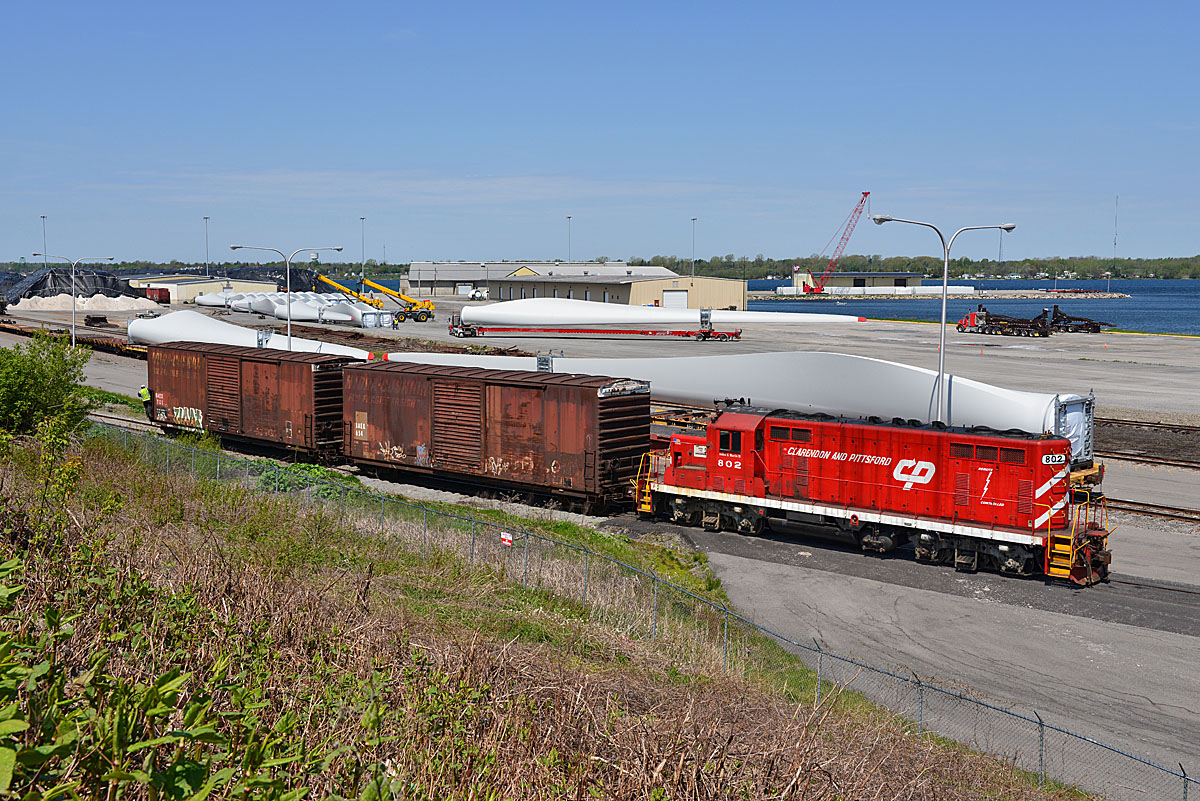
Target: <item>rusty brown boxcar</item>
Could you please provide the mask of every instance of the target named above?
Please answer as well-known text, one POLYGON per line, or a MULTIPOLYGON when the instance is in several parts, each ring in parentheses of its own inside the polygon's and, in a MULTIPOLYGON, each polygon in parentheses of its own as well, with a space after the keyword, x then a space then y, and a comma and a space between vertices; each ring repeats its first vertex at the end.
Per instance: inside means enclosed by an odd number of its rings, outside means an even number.
POLYGON ((648 450, 650 421, 649 386, 648 382, 583 375, 497 370, 391 362, 379 364, 347 366, 344 371, 345 454, 354 462, 420 472, 455 479, 547 493, 582 501, 596 509, 615 507, 629 501, 640 458, 648 450))
POLYGON ((223 437, 280 446, 322 460, 339 458, 342 445, 342 367, 357 360, 347 356, 186 342, 150 345, 147 356, 148 388, 153 396, 155 421, 166 428, 213 432, 223 437))

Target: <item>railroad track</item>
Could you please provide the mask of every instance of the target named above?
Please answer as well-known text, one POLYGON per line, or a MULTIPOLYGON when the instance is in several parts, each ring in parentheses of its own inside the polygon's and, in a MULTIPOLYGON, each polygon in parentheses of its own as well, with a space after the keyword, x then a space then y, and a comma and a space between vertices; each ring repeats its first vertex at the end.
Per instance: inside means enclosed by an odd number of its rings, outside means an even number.
POLYGON ((1137 453, 1122 451, 1102 451, 1096 450, 1095 456, 1112 460, 1125 461, 1160 466, 1167 466, 1187 469, 1200 470, 1200 461, 1168 459, 1137 453))
POLYGON ((1163 599, 1169 602, 1190 606, 1200 606, 1200 587, 1191 587, 1179 586, 1143 579, 1129 579, 1115 578, 1110 575, 1107 584, 1133 588, 1136 592, 1143 593, 1148 591, 1163 594, 1163 599))
POLYGON ((1163 506, 1152 504, 1116 499, 1109 497, 1106 501, 1106 505, 1109 511, 1121 511, 1195 523, 1200 523, 1200 510, 1163 506))
POLYGON ((1141 421, 1096 417, 1094 422, 1098 425, 1105 425, 1119 427, 1135 427, 1175 431, 1181 433, 1187 433, 1200 434, 1200 426, 1171 423, 1141 421))
POLYGON ((159 427, 147 421, 99 412, 90 412, 89 418, 104 422, 115 426, 129 429, 135 431, 149 431, 160 432, 159 427))

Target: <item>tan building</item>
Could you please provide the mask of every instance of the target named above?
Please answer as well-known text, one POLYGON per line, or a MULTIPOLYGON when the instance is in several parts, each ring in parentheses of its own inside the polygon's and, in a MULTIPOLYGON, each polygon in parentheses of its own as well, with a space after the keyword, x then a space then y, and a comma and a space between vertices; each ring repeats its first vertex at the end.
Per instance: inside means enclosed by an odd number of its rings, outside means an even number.
POLYGON ((488 283, 490 300, 503 301, 527 298, 560 298, 629 305, 659 306, 676 308, 745 310, 746 306, 746 284, 740 280, 697 276, 693 278, 673 275, 666 277, 641 275, 607 276, 579 275, 531 275, 494 278, 488 283))
POLYGON ((236 293, 267 293, 279 291, 279 286, 276 282, 230 279, 189 275, 168 275, 129 278, 130 289, 157 288, 165 288, 169 290, 171 303, 192 303, 198 294, 219 293, 227 288, 236 293))

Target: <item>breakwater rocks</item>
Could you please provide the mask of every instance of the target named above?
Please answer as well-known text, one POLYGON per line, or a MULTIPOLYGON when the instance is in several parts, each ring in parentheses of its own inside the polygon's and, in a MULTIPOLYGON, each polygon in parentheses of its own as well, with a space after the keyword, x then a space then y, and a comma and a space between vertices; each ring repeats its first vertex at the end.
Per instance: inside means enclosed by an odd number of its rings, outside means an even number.
MULTIPOLYGON (((1045 290, 1003 290, 989 289, 966 293, 951 293, 949 297, 956 300, 1015 299, 1025 299, 1051 301, 1078 299, 1122 299, 1131 298, 1129 294, 1114 292, 1081 292, 1045 290)), ((941 298, 940 293, 914 295, 910 294, 839 294, 835 295, 817 294, 780 296, 770 292, 750 292, 749 297, 756 301, 767 300, 793 301, 798 300, 827 301, 831 300, 848 301, 907 300, 941 298)))

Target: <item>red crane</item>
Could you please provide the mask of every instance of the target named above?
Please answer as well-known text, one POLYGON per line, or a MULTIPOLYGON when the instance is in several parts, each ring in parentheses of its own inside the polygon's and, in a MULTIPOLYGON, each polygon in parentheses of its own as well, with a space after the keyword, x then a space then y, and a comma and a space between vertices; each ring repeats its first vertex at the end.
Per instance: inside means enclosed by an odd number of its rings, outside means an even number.
POLYGON ((864 191, 861 198, 848 217, 844 224, 840 240, 828 263, 824 272, 819 278, 813 276, 810 269, 809 274, 813 284, 803 284, 803 292, 807 294, 819 293, 823 292, 825 285, 835 269, 847 245, 853 231, 866 206, 870 192, 864 191))

